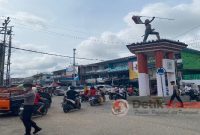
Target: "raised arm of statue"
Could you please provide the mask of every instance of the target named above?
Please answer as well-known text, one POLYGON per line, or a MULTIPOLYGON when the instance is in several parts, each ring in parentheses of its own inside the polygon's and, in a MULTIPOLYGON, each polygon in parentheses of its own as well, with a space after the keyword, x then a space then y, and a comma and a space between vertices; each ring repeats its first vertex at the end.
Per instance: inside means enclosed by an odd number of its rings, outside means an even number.
POLYGON ((150 24, 155 18, 156 17, 152 17, 152 21, 151 19, 150 24))

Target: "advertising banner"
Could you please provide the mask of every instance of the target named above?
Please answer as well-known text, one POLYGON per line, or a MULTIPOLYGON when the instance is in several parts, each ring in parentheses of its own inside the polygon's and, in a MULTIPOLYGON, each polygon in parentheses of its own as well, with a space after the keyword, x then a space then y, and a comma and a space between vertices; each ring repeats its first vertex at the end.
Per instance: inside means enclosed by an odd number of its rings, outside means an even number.
POLYGON ((167 71, 165 72, 169 72, 174 73, 175 71, 175 61, 170 59, 163 59, 163 68, 167 71))
POLYGON ((138 77, 138 69, 137 62, 130 62, 128 63, 129 71, 129 79, 132 80, 139 78, 138 77))

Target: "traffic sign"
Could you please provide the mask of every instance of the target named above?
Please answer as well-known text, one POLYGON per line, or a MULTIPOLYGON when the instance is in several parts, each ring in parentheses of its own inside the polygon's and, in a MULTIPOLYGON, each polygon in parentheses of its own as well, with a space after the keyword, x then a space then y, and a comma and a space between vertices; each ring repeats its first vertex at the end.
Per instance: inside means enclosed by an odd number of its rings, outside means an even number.
POLYGON ((164 75, 166 71, 164 68, 158 68, 157 70, 157 74, 162 75, 164 75))

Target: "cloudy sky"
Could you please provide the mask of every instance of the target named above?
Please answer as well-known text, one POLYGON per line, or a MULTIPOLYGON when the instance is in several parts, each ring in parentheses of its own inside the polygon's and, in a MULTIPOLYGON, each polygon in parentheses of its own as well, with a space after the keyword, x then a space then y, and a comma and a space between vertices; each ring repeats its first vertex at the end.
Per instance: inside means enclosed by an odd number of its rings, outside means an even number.
MULTIPOLYGON (((123 57, 131 55, 125 45, 134 42, 138 42, 142 41, 142 36, 144 32, 144 25, 135 25, 131 19, 132 15, 154 16, 171 18, 175 19, 174 21, 155 19, 152 23, 152 27, 159 31, 162 38, 168 38, 174 40, 179 40, 188 43, 191 48, 198 49, 200 50, 200 0, 167 0, 163 1, 155 0, 87 0, 17 0, 0 0, 0 23, 2 23, 6 16, 10 16, 11 20, 10 25, 14 25, 13 32, 13 46, 40 51, 70 56, 73 56, 73 48, 77 48, 77 57, 99 59, 97 60, 77 60, 77 64, 85 64, 97 62, 100 60, 105 60, 123 57)), ((72 59, 38 54, 16 50, 12 50, 11 71, 12 77, 23 77, 32 75, 41 72, 50 72, 54 70, 62 69, 71 64, 72 64, 72 59)), ((155 38, 153 35, 151 39, 155 38)))

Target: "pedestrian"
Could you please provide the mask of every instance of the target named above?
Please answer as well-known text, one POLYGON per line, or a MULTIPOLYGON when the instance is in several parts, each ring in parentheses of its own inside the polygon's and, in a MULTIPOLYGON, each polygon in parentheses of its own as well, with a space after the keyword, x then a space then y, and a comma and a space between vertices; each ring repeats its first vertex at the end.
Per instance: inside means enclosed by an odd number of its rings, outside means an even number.
POLYGON ((25 135, 31 135, 31 128, 33 127, 35 129, 33 133, 34 134, 35 134, 42 130, 42 128, 38 127, 36 123, 32 120, 31 119, 34 108, 35 93, 32 89, 32 81, 30 80, 26 81, 25 81, 23 85, 24 89, 24 95, 23 93, 24 101, 24 109, 22 114, 22 118, 21 119, 24 125, 25 129, 25 135))
POLYGON ((170 82, 173 88, 173 93, 169 102, 168 106, 171 106, 173 102, 174 98, 175 98, 180 102, 180 106, 178 107, 183 107, 183 103, 180 97, 180 92, 177 85, 175 85, 175 81, 172 81, 170 82))

